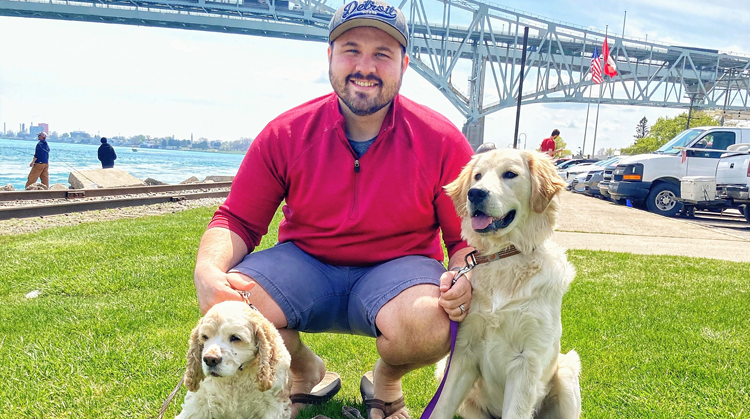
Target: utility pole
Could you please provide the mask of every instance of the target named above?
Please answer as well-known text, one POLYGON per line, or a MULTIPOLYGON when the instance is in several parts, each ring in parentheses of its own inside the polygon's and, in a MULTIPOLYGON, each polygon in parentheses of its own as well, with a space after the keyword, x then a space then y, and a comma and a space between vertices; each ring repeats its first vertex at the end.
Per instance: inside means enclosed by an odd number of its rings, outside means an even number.
POLYGON ((521 60, 521 67, 519 77, 519 86, 517 104, 517 109, 516 116, 514 137, 513 144, 513 148, 516 149, 518 148, 518 134, 520 117, 521 105, 523 90, 524 73, 526 58, 528 40, 529 28, 527 25, 524 29, 523 44, 523 48, 521 60))

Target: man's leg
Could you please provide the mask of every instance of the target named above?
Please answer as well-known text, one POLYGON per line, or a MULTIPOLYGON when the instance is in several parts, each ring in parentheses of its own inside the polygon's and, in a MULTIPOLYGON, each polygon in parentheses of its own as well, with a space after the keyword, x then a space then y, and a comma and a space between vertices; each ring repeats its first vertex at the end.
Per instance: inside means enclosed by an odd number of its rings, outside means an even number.
MULTIPOLYGON (((291 394, 308 393, 324 378, 326 371, 325 363, 311 349, 304 345, 300 338, 298 331, 286 329, 287 319, 280 307, 262 286, 257 285, 251 290, 250 302, 278 329, 291 356, 291 367, 293 379, 291 394)), ((299 409, 304 406, 295 403, 292 408, 292 419, 296 416, 299 409)), ((258 282, 251 277, 236 272, 246 281, 258 282)))
MULTIPOLYGON (((330 266, 322 263, 304 252, 291 243, 285 243, 246 256, 244 260, 230 271, 230 275, 241 275, 245 281, 254 281, 257 285, 251 290, 250 301, 279 331, 292 358, 291 368, 293 375, 292 394, 309 394, 314 387, 321 382, 326 374, 324 361, 301 342, 298 330, 313 332, 333 330, 344 330, 347 323, 346 313, 348 294, 346 286, 348 270, 330 266)), ((296 404, 293 407, 293 418, 302 405, 296 404)))
POLYGON ((30 172, 26 183, 25 188, 28 188, 31 184, 35 183, 37 179, 38 179, 41 172, 41 165, 39 164, 34 164, 32 167, 30 172))
POLYGON ((41 181, 42 185, 43 184, 49 188, 49 174, 48 167, 49 169, 49 164, 43 164, 43 167, 40 175, 41 181))
MULTIPOLYGON (((450 347, 450 328, 447 313, 438 305, 439 287, 429 284, 422 284, 406 289, 383 306, 376 317, 376 325, 382 334, 377 339, 377 348, 381 357, 373 370, 375 391, 375 398, 388 402, 395 400, 402 395, 401 378, 407 373, 418 368, 435 363, 448 354, 450 347)), ((409 418, 403 409, 390 417, 394 419, 409 418)), ((379 411, 372 411, 371 419, 378 418, 379 411)))

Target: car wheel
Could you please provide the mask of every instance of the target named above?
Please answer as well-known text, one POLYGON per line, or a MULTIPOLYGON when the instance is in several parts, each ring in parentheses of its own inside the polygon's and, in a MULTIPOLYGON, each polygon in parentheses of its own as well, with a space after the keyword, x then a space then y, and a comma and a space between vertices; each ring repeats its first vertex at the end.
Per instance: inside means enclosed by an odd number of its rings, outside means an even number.
POLYGON ((747 222, 750 223, 750 205, 746 204, 747 205, 743 205, 742 211, 747 222))
POLYGON ((673 217, 682 209, 683 203, 676 200, 679 196, 679 190, 676 185, 666 182, 662 182, 653 186, 646 200, 647 209, 651 212, 664 216, 673 217))

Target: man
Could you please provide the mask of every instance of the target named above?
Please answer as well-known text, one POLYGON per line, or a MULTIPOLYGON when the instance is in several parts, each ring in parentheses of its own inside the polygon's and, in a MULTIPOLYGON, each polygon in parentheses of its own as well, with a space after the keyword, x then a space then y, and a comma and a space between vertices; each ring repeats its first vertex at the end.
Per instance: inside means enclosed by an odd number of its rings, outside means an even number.
POLYGON ((336 13, 329 24, 329 76, 334 92, 306 103, 279 116, 256 137, 240 167, 226 202, 219 208, 201 240, 196 263, 194 280, 202 313, 223 300, 244 300, 239 291, 253 290, 248 300, 279 329, 292 356, 294 415, 305 404, 317 404, 329 400, 341 384, 335 374, 327 373, 323 361, 300 341, 299 332, 337 332, 374 336, 380 357, 373 370, 374 396, 386 406, 368 409, 369 418, 408 418, 402 400, 401 377, 411 370, 437 362, 449 351, 449 319, 461 321, 470 307, 471 289, 469 278, 462 277, 450 288, 455 272, 445 272, 440 234, 449 252, 449 268, 464 266, 464 256, 472 250, 460 238, 460 221, 443 188, 457 176, 472 154, 469 143, 446 118, 397 94, 409 60, 406 50, 408 37, 403 13, 381 0, 345 4, 336 13), (279 228, 279 245, 253 254, 282 200, 284 218, 279 228))
POLYGON ((540 150, 541 152, 546 154, 551 157, 554 157, 555 153, 559 151, 556 147, 555 139, 560 136, 560 132, 558 129, 554 129, 552 132, 550 137, 543 140, 540 150))
POLYGON ((98 150, 98 159, 100 160, 103 169, 108 168, 114 168, 114 162, 117 158, 116 153, 113 147, 107 141, 107 137, 101 137, 101 144, 98 150))
POLYGON ((29 166, 32 168, 28 176, 28 179, 25 186, 27 188, 41 178, 41 182, 45 187, 49 188, 49 155, 50 149, 48 144, 46 141, 47 133, 43 131, 38 134, 38 142, 36 146, 34 156, 29 166))

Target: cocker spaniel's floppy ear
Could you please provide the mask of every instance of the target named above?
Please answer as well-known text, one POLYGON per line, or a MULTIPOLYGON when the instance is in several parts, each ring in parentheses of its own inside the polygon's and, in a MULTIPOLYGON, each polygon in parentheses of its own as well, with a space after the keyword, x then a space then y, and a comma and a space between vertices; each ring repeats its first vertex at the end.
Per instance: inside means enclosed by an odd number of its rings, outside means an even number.
POLYGON ((256 344, 258 349, 258 387, 260 391, 267 391, 274 385, 276 368, 279 361, 280 353, 280 349, 278 346, 278 342, 275 338, 276 331, 274 326, 259 313, 254 312, 248 320, 254 324, 256 344))
POLYGON ((468 217, 467 207, 468 191, 470 187, 473 169, 479 157, 476 154, 462 170, 457 178, 452 182, 444 187, 446 193, 452 200, 458 215, 462 218, 468 217))
POLYGON ((189 348, 186 356, 187 364, 184 376, 184 384, 189 391, 196 392, 200 387, 200 383, 205 377, 202 366, 202 354, 203 346, 200 341, 200 335, 199 331, 200 327, 200 322, 192 331, 189 341, 189 348))
POLYGON ((550 159, 540 153, 534 152, 525 152, 527 162, 531 176, 532 182, 532 188, 531 205, 533 210, 537 213, 543 213, 555 195, 567 186, 558 175, 554 165, 550 159))

